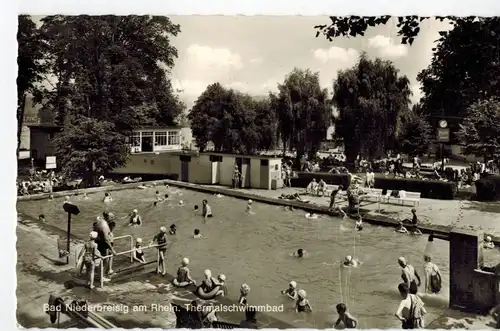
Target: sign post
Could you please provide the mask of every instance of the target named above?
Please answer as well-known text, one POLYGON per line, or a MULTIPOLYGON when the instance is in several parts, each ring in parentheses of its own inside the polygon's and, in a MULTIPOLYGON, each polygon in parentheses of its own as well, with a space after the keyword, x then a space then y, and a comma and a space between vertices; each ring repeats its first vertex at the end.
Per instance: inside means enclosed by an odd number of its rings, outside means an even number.
POLYGON ((71 221, 72 215, 78 215, 80 212, 79 208, 75 205, 69 202, 64 202, 63 207, 64 211, 66 212, 68 216, 67 221, 67 244, 66 249, 67 253, 66 260, 66 264, 69 264, 70 242, 71 225, 71 221))
POLYGON ((439 142, 441 146, 441 155, 442 167, 442 171, 444 171, 444 165, 445 167, 444 160, 444 143, 448 143, 450 140, 450 129, 448 128, 448 124, 446 120, 440 120, 438 124, 439 126, 437 130, 437 142, 439 142))

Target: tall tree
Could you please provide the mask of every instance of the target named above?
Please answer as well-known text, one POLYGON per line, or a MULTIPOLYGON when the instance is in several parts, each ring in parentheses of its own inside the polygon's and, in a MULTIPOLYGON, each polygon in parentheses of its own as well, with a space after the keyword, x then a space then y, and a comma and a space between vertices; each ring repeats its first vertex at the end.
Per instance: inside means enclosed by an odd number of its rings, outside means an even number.
POLYGON ((208 142, 212 142, 216 151, 220 152, 235 153, 245 153, 250 154, 255 152, 258 148, 258 136, 255 125, 255 109, 252 98, 242 94, 233 90, 225 88, 218 83, 215 83, 208 86, 206 90, 202 93, 195 103, 188 116, 197 145, 201 151, 205 150, 208 142))
POLYGON ((19 152, 24 116, 27 98, 29 93, 33 93, 36 84, 42 80, 45 68, 42 62, 43 53, 40 35, 35 24, 29 15, 20 15, 18 18, 18 30, 17 34, 18 48, 18 60, 17 95, 18 99, 17 108, 17 119, 18 123, 17 132, 17 152, 19 152))
POLYGON ((417 79, 421 82, 424 95, 422 99, 422 105, 430 114, 435 122, 443 116, 447 119, 452 132, 458 129, 458 125, 463 117, 467 116, 467 109, 478 100, 486 100, 495 96, 500 97, 500 18, 481 18, 473 21, 469 20, 457 20, 452 30, 440 33, 441 36, 435 48, 431 64, 418 75, 417 79))
POLYGON ((462 152, 467 155, 474 155, 478 157, 483 157, 485 161, 490 160, 498 160, 500 157, 500 99, 495 97, 484 101, 478 101, 469 107, 467 116, 460 125, 460 130, 456 133, 463 146, 462 152))
POLYGON ((62 172, 70 178, 83 177, 86 186, 93 185, 95 181, 95 173, 105 173, 122 166, 126 163, 130 149, 126 143, 125 136, 117 132, 113 124, 109 122, 83 116, 79 115, 77 124, 70 123, 61 133, 55 137, 54 142, 58 162, 62 165, 62 172), (113 131, 113 135, 108 133, 113 131))
POLYGON ((373 61, 367 58, 366 54, 362 54, 357 64, 352 68, 339 72, 333 87, 334 93, 333 101, 339 112, 336 124, 336 134, 344 139, 347 163, 352 163, 359 153, 371 159, 379 157, 384 153, 387 146, 392 144, 402 131, 403 125, 407 120, 410 113, 409 106, 410 102, 409 98, 411 94, 407 77, 398 75, 398 71, 390 61, 384 61, 377 59, 373 61))
POLYGON ((45 60, 49 67, 53 85, 40 91, 37 98, 47 100, 47 105, 54 109, 58 116, 58 124, 62 124, 64 118, 79 115, 110 121, 115 124, 116 130, 128 130, 141 125, 171 125, 182 110, 183 106, 176 96, 166 75, 177 57, 177 50, 171 45, 170 38, 177 35, 180 31, 179 25, 173 24, 168 17, 150 16, 65 16, 57 15, 44 17, 41 29, 47 54, 45 60))
POLYGON ((326 131, 330 124, 331 104, 328 98, 328 90, 320 88, 319 73, 313 73, 308 69, 304 70, 296 68, 286 76, 283 83, 278 85, 278 95, 270 95, 272 106, 277 110, 278 128, 284 150, 288 145, 290 149, 295 148, 297 152, 297 159, 306 152, 311 156, 316 154, 321 144, 326 138, 326 131))
POLYGON ((428 152, 430 144, 432 143, 432 129, 427 118, 423 116, 414 110, 412 112, 408 119, 405 121, 404 126, 397 140, 397 149, 401 152, 413 156, 421 156, 428 152))
POLYGON ((270 150, 274 148, 276 144, 277 132, 277 125, 276 114, 275 110, 271 106, 271 101, 268 99, 262 100, 254 101, 255 113, 256 113, 255 124, 259 142, 258 145, 260 150, 270 150))

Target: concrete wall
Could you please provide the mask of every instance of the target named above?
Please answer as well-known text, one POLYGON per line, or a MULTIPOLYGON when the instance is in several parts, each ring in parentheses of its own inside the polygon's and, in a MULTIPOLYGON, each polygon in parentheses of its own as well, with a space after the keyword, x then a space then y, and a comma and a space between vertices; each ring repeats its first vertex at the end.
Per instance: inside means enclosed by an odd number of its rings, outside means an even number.
POLYGON ((261 180, 261 166, 260 159, 256 158, 251 158, 250 161, 250 184, 252 188, 260 188, 261 184, 260 182, 261 180))
POLYGON ((112 172, 119 173, 135 174, 133 173, 142 174, 146 173, 153 174, 177 174, 180 178, 181 170, 181 164, 178 153, 159 153, 161 154, 148 153, 144 154, 132 154, 127 164, 122 168, 116 169, 112 172))
POLYGON ((212 163, 209 155, 202 155, 197 156, 193 156, 189 165, 189 182, 199 184, 212 184, 212 163))
POLYGON ((480 270, 475 270, 472 284, 473 286, 473 299, 472 304, 477 311, 477 313, 483 313, 487 312, 498 304, 497 297, 499 292, 498 281, 497 276, 493 273, 480 270))
POLYGON ((222 162, 220 162, 219 169, 220 185, 228 186, 232 186, 232 180, 234 172, 235 158, 235 156, 229 155, 223 155, 222 158, 222 162))

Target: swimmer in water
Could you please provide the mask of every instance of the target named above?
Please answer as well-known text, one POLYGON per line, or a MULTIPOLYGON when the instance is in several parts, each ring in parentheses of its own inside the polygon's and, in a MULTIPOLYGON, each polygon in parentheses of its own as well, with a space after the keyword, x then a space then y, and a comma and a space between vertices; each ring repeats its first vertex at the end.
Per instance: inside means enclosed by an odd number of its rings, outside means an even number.
POLYGON ((338 215, 335 216, 341 215, 343 219, 345 219, 347 218, 347 214, 345 212, 341 207, 337 205, 338 206, 334 206, 331 210, 333 212, 338 215))
POLYGON ((176 235, 176 226, 177 225, 173 224, 170 226, 169 233, 171 235, 176 235))
POLYGON ((142 248, 142 239, 137 237, 133 255, 133 260, 142 264, 145 264, 146 262, 142 248))
POLYGON ((357 267, 359 265, 359 261, 351 256, 346 256, 343 262, 344 267, 357 267))
POLYGON ((106 192, 105 195, 104 199, 103 197, 103 201, 104 203, 108 203, 114 200, 112 198, 110 194, 111 193, 106 192))
POLYGON ((363 229, 363 221, 361 216, 360 215, 358 221, 356 221, 355 228, 355 230, 360 231, 364 230, 363 229))
POLYGON ((38 217, 38 219, 40 222, 47 223, 47 219, 46 221, 45 216, 44 214, 40 214, 38 217))
POLYGON ((50 195, 49 196, 49 200, 53 200, 54 196, 52 194, 50 195))
POLYGON ((296 253, 295 251, 293 254, 294 257, 301 258, 305 257, 306 253, 306 251, 302 249, 298 249, 296 253))
POLYGON ((486 236, 486 237, 484 241, 483 247, 486 249, 491 249, 495 248, 495 244, 493 242, 491 237, 490 236, 486 236))
POLYGON ((210 206, 209 205, 207 200, 203 200, 202 202, 203 208, 202 215, 206 221, 207 218, 209 218, 213 217, 212 211, 210 206))
POLYGON ((404 226, 402 221, 400 221, 396 230, 395 231, 395 232, 400 233, 407 234, 408 232, 408 231, 404 226))
POLYGON ((70 197, 69 196, 65 196, 65 200, 64 200, 63 204, 70 203, 70 197))
POLYGON ((202 234, 201 234, 199 229, 195 229, 194 232, 193 238, 196 239, 200 239, 204 238, 202 234))
POLYGON ((198 211, 199 210, 199 206, 198 205, 194 205, 194 211, 198 211))
POLYGON ((305 290, 302 289, 297 292, 297 299, 295 307, 295 311, 298 312, 312 312, 312 308, 309 302, 306 298, 307 294, 305 290))
POLYGON ((247 284, 242 284, 240 288, 240 296, 239 301, 238 301, 240 305, 248 305, 248 301, 247 298, 250 291, 251 290, 249 285, 247 284))
POLYGON ((317 219, 318 217, 318 215, 314 213, 307 213, 305 216, 306 218, 311 219, 317 219))
POLYGON ((179 206, 183 206, 184 204, 183 200, 180 200, 178 203, 179 206))
POLYGON ((347 307, 344 303, 341 303, 336 306, 336 309, 338 314, 338 318, 336 322, 333 327, 336 328, 342 323, 344 327, 348 329, 352 329, 357 328, 358 322, 356 318, 355 318, 348 312, 347 307))
POLYGON ((139 214, 137 209, 134 209, 130 215, 129 216, 129 226, 135 226, 133 227, 141 226, 142 224, 142 219, 140 215, 139 214))
POLYGON ((154 201, 153 203, 153 207, 156 207, 158 205, 158 201, 154 201))
POLYGON ((89 196, 88 198, 87 193, 83 193, 83 199, 89 199, 89 196))
POLYGON ((162 199, 160 192, 157 190, 155 194, 156 196, 156 200, 159 201, 163 201, 163 197, 162 199))
POLYGON ((250 199, 249 198, 245 211, 250 214, 252 213, 252 207, 253 201, 250 199))
POLYGON ((283 290, 280 292, 284 295, 285 295, 291 299, 297 299, 297 284, 294 280, 289 283, 289 287, 285 290, 283 290))

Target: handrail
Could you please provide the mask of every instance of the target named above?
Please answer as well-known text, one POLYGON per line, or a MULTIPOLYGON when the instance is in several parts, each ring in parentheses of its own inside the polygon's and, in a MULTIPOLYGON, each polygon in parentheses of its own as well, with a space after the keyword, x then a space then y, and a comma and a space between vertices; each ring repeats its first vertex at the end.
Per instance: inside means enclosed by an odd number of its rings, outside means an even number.
POLYGON ((133 256, 132 252, 134 247, 133 241, 133 236, 131 235, 124 235, 122 236, 114 237, 113 240, 123 239, 126 238, 130 238, 130 247, 131 253, 130 258, 130 262, 133 263, 133 256))
MULTIPOLYGON (((133 253, 135 250, 135 248, 132 248, 131 250, 118 253, 115 255, 108 255, 101 258, 100 277, 100 287, 103 288, 104 286, 104 260, 110 258, 114 256, 117 256, 125 254, 130 253, 133 261, 133 253)), ((144 249, 155 248, 159 246, 161 246, 157 244, 152 244, 154 245, 149 245, 141 248, 144 250, 144 249)), ((157 258, 159 261, 159 252, 156 254, 158 254, 157 258)))

